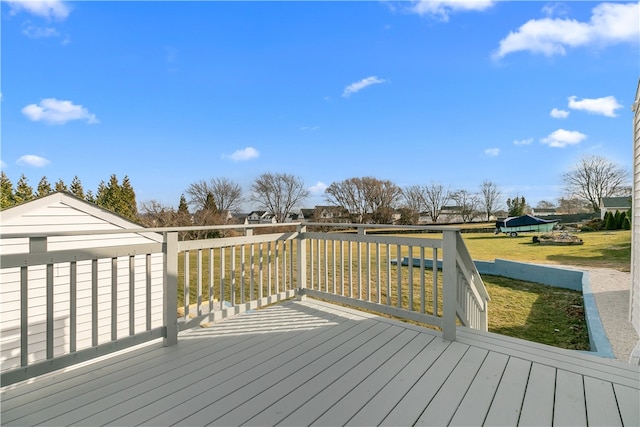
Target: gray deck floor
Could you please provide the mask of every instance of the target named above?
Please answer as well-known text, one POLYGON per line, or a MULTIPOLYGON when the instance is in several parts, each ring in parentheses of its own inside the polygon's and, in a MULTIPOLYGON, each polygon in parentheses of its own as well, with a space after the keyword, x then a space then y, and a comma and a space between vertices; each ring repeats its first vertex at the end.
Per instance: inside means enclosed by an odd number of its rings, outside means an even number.
POLYGON ((640 369, 623 363, 500 336, 461 328, 456 342, 444 342, 439 332, 308 299, 302 302, 291 302, 248 313, 205 328, 181 332, 177 346, 164 348, 158 342, 2 389, 1 425, 182 425, 320 426, 425 425, 640 425, 640 369))

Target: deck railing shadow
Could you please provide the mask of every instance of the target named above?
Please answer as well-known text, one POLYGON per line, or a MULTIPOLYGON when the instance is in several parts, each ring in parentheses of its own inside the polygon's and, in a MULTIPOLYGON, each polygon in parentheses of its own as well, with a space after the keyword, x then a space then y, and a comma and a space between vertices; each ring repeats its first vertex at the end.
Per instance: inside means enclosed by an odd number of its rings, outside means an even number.
MULTIPOLYGON (((146 244, 48 252, 46 242, 53 234, 36 236, 2 234, 3 239, 28 237, 37 241, 35 252, 19 254, 2 254, 0 261, 3 275, 9 272, 17 278, 13 284, 15 309, 19 311, 20 337, 8 351, 20 352, 20 367, 2 368, 2 386, 10 384, 153 339, 162 338, 165 346, 176 345, 180 331, 293 298, 313 297, 426 324, 441 329, 444 340, 455 340, 457 323, 486 332, 489 296, 461 237, 459 229, 443 227, 383 227, 387 229, 425 231, 425 238, 389 234, 379 235, 366 233, 382 226, 363 224, 294 223, 290 224, 210 226, 207 230, 240 230, 241 236, 179 241, 179 233, 202 228, 196 227, 70 232, 54 234, 58 235, 133 233, 163 233, 163 243, 146 244), (88 262, 92 313, 88 321, 92 334, 91 347, 78 350, 74 346, 64 354, 52 354, 58 337, 54 337, 53 321, 60 309, 69 314, 70 334, 78 330, 77 307, 77 262, 88 262), (29 309, 28 300, 33 292, 32 269, 46 270, 42 290, 45 296, 47 350, 44 357, 35 357, 27 337, 35 314, 29 309), (152 260, 162 256, 162 300, 153 294, 149 285, 142 291, 136 291, 135 281, 142 270, 150 283, 152 260), (433 264, 442 266, 433 273, 422 264, 419 269, 407 267, 396 261, 403 258, 422 260, 430 256, 433 264), (111 262, 111 276, 106 285, 98 280, 98 262, 111 262), (162 327, 152 327, 149 314, 162 309, 162 327), (111 332, 105 341, 98 340, 98 325, 104 327, 105 321, 111 332), (54 267, 65 266, 68 276, 54 278, 54 267), (147 319, 146 326, 140 326, 139 315, 147 319), (313 231, 314 227, 322 227, 329 232, 313 231)), ((76 336, 62 337, 74 343, 76 336)))

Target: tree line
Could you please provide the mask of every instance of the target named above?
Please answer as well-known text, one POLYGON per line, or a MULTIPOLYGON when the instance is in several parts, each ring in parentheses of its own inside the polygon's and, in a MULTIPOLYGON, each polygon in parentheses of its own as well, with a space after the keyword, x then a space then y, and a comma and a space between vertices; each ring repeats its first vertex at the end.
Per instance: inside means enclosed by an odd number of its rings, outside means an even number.
MULTIPOLYGON (((56 191, 67 191, 81 198, 146 226, 157 227, 224 224, 234 219, 230 214, 239 211, 243 203, 247 202, 274 215, 276 222, 284 222, 298 208, 302 208, 310 193, 300 177, 284 173, 263 173, 252 182, 248 196, 244 196, 240 184, 226 178, 212 178, 191 183, 180 197, 177 209, 154 200, 144 201, 138 207, 132 185, 127 175, 120 182, 115 174, 107 181, 101 181, 95 192, 85 191, 79 178, 75 175, 69 187, 60 179, 52 186, 44 176, 34 191, 23 174, 14 187, 3 171, 0 186, 0 208, 4 209, 56 191)), ((436 224, 446 208, 452 209, 465 223, 480 218, 487 221, 504 208, 503 195, 496 183, 484 180, 477 191, 453 190, 438 182, 400 187, 391 181, 366 176, 350 178, 330 184, 324 192, 326 203, 340 208, 349 223, 385 223, 416 224, 424 215, 436 224)), ((603 157, 592 156, 584 158, 563 176, 566 196, 558 200, 558 205, 569 212, 587 207, 597 213, 601 198, 629 194, 631 190, 627 183, 629 173, 603 157)), ((519 216, 531 210, 523 195, 506 198, 507 216, 519 216)), ((537 207, 556 207, 548 201, 541 201, 537 207)))
POLYGON ((4 209, 27 202, 34 199, 46 196, 55 192, 62 191, 68 192, 79 198, 95 204, 119 215, 134 221, 138 219, 138 213, 135 192, 127 175, 120 182, 116 175, 112 175, 107 182, 101 180, 95 193, 91 190, 85 190, 79 178, 75 175, 68 187, 60 178, 53 186, 45 176, 41 178, 35 190, 30 186, 26 177, 22 174, 14 187, 14 186, 3 170, 0 175, 0 209, 4 209))

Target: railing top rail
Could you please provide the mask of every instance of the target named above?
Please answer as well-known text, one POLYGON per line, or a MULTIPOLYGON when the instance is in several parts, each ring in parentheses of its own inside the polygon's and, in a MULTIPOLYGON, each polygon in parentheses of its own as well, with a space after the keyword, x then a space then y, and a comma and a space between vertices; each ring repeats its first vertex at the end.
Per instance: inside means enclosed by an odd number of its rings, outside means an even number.
POLYGON ((361 230, 374 229, 429 231, 460 231, 460 228, 449 226, 421 226, 377 224, 336 223, 314 222, 290 222, 288 223, 264 224, 236 224, 204 226, 167 227, 116 229, 109 229, 66 231, 36 232, 8 233, 2 232, 2 226, 0 226, 0 239, 40 237, 94 235, 123 234, 163 233, 205 230, 242 230, 264 228, 272 228, 306 226, 314 226, 361 230))

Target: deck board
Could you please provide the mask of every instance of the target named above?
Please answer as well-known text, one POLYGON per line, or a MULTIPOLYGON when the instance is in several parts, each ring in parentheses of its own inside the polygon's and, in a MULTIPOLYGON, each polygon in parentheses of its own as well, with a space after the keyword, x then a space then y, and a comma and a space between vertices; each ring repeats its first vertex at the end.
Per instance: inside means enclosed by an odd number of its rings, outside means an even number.
POLYGON ((532 363, 529 361, 514 357, 510 357, 508 361, 488 412, 484 422, 490 426, 513 426, 517 425, 521 413, 521 409, 532 363))
POLYGON ((574 373, 558 370, 556 377, 555 396, 553 420, 554 425, 565 426, 582 426, 587 425, 586 411, 584 399, 576 399, 576 396, 584 396, 583 377, 574 373))
POLYGON ((528 381, 518 425, 527 426, 548 426, 552 425, 553 417, 554 392, 556 369, 545 365, 534 363, 531 368, 529 379, 528 381))
POLYGON ((507 364, 509 358, 505 355, 493 352, 488 354, 484 362, 477 373, 455 414, 452 418, 449 424, 456 426, 470 426, 478 423, 479 421, 484 422, 491 404, 493 400, 507 364))
POLYGON ((640 368, 617 362, 488 333, 460 328, 457 342, 444 341, 439 332, 315 300, 289 302, 254 311, 211 325, 182 332, 177 346, 165 347, 155 342, 1 389, 2 425, 242 425, 263 426, 276 425, 359 426, 384 425, 580 425, 640 425, 640 368))

